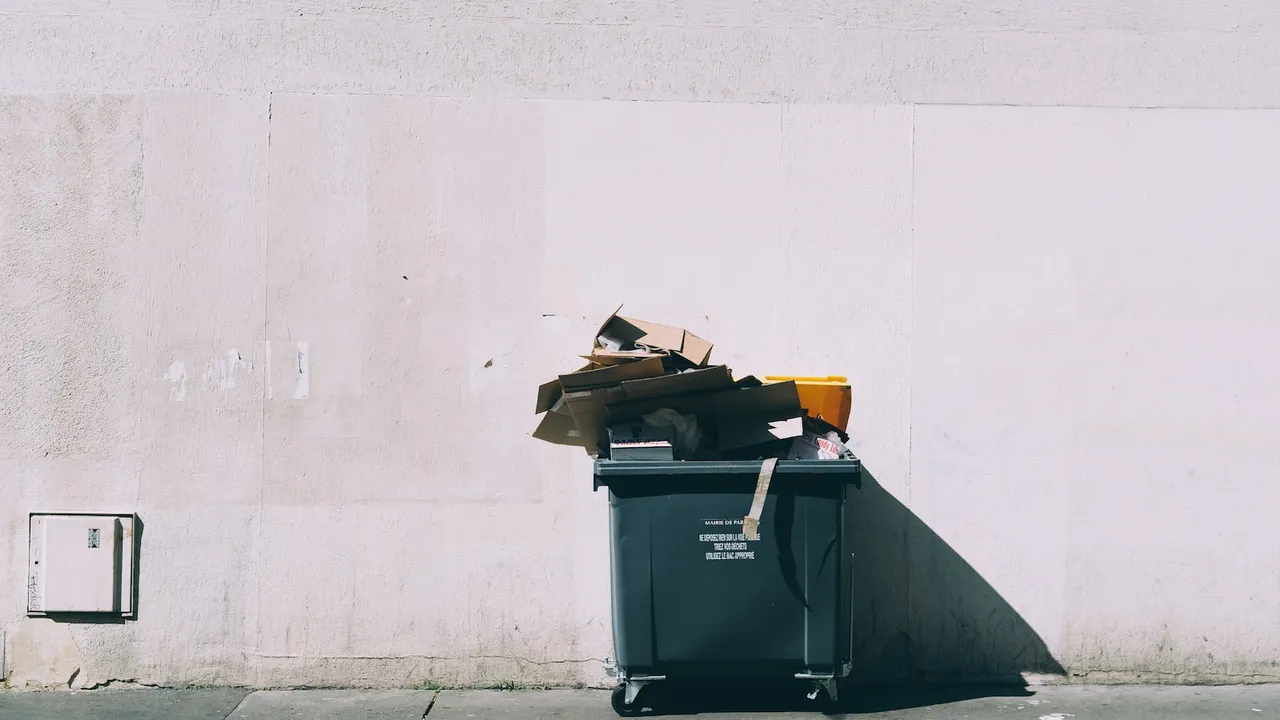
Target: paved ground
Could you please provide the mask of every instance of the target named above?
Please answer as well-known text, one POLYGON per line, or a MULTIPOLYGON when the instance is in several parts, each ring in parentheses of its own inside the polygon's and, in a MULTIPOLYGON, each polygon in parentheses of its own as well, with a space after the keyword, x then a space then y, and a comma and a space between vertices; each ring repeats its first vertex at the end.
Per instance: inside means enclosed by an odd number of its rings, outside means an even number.
MULTIPOLYGON (((605 720, 613 717, 607 691, 561 690, 534 692, 469 691, 251 691, 237 689, 167 690, 133 689, 42 693, 0 692, 0 720, 411 720, 446 720, 519 718, 527 720, 605 720)), ((884 720, 1220 720, 1264 718, 1280 719, 1280 685, 1221 687, 1048 687, 1025 691, 978 688, 875 691, 860 691, 843 717, 884 720)), ((667 716, 693 716, 712 719, 791 720, 820 717, 790 697, 771 692, 753 692, 745 696, 710 698, 674 697, 664 712, 667 716)))

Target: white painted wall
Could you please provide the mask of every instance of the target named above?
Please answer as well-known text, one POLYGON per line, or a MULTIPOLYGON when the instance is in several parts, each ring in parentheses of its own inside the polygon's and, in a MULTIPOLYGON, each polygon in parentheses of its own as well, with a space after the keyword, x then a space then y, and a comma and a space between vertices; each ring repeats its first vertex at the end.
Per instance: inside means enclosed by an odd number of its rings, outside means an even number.
POLYGON ((1048 671, 1086 680, 1280 681, 1280 542, 1276 535, 1280 320, 1279 210, 1280 13, 1268 2, 1029 2, 481 3, 0 0, 0 610, 12 684, 103 682, 380 685, 597 681, 610 643, 606 498, 591 493, 587 458, 530 440, 533 386, 572 364, 602 316, 623 300, 634 315, 686 325, 718 343, 715 357, 745 372, 843 372, 854 382, 854 443, 875 479, 851 513, 859 529, 858 667, 870 676, 993 677, 1048 671), (75 626, 23 619, 28 511, 136 510, 144 520, 138 621, 75 626))

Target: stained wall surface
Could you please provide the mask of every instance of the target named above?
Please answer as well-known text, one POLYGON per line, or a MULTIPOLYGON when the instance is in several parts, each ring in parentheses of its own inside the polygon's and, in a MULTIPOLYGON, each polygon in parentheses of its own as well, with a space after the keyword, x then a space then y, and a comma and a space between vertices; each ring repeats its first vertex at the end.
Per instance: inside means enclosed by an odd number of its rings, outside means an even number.
POLYGON ((606 497, 592 493, 586 456, 531 440, 534 386, 575 363, 602 317, 623 301, 632 315, 685 326, 717 343, 713 357, 744 373, 846 374, 854 385, 853 442, 871 477, 849 511, 857 556, 856 667, 868 677, 1203 682, 1280 681, 1280 536, 1272 530, 1280 496, 1280 245, 1280 11, 1269 2, 749 2, 421 2, 0 0, 0 632, 9 684, 92 686, 114 680, 162 684, 353 685, 599 682, 610 642, 606 497), (26 617, 27 513, 54 510, 137 512, 144 522, 137 621, 67 624, 26 617))

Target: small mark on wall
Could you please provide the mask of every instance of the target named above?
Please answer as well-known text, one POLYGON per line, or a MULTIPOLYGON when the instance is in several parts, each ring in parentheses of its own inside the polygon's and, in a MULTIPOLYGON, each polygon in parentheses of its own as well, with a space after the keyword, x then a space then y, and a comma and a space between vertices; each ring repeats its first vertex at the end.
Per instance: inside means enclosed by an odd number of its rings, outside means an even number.
POLYGON ((295 375, 296 381, 294 399, 305 399, 309 397, 309 344, 306 342, 298 342, 296 346, 295 375))

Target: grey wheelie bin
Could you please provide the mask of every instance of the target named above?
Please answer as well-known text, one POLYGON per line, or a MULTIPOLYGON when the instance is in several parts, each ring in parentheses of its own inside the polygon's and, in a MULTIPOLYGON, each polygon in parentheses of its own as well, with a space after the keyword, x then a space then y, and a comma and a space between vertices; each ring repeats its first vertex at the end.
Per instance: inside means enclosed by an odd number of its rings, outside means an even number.
POLYGON ((762 461, 595 461, 594 488, 607 487, 609 493, 614 657, 605 668, 620 681, 613 694, 613 708, 621 715, 636 715, 645 706, 646 686, 666 679, 745 678, 795 678, 811 682, 809 698, 824 707, 837 701, 837 680, 849 675, 851 644, 850 603, 854 561, 843 522, 848 485, 860 486, 861 466, 858 460, 784 460, 776 463, 754 541, 744 534, 743 522, 755 494, 762 461))

